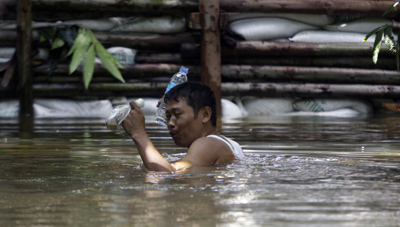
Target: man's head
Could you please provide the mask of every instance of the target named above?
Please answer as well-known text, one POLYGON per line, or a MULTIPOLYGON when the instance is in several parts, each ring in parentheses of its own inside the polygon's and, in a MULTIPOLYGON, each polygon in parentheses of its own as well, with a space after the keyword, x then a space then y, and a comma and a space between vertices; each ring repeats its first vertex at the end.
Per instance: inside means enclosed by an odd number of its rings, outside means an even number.
POLYGON ((193 108, 194 116, 197 117, 200 110, 208 106, 212 110, 210 121, 212 126, 216 127, 217 118, 216 109, 216 100, 215 95, 211 88, 206 85, 200 83, 192 82, 185 82, 187 83, 180 84, 174 87, 165 95, 164 100, 167 104, 171 100, 176 101, 185 100, 187 104, 193 108))
POLYGON ((201 137, 206 136, 216 128, 216 102, 214 93, 208 86, 198 83, 187 82, 176 86, 169 91, 165 96, 165 101, 167 105, 166 113, 168 130, 176 144, 183 147, 189 147, 196 140, 201 137))

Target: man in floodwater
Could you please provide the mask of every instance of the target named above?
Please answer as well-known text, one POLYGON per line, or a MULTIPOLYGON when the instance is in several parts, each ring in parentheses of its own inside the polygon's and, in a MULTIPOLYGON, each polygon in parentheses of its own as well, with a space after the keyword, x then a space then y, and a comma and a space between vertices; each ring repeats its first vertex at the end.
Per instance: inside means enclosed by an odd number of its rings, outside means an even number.
POLYGON ((187 82, 176 86, 169 91, 165 96, 165 101, 167 105, 166 113, 168 130, 176 145, 188 148, 186 156, 176 162, 170 163, 159 153, 149 138, 145 130, 145 123, 144 116, 134 101, 130 102, 132 109, 127 118, 123 121, 122 126, 135 143, 145 166, 148 170, 155 171, 167 171, 172 172, 186 169, 195 166, 207 166, 230 162, 236 159, 243 159, 244 155, 241 148, 238 143, 219 134, 216 127, 217 116, 216 113, 216 99, 213 91, 207 86, 200 83, 187 82))

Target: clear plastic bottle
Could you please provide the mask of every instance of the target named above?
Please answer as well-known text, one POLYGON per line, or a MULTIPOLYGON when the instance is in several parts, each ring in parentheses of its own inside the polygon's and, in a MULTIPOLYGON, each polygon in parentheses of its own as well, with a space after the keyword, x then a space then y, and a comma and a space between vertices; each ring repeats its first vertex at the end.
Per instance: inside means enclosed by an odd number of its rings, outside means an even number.
POLYGON ((179 84, 186 82, 187 82, 188 67, 182 66, 179 71, 173 75, 163 96, 161 100, 160 104, 156 112, 155 118, 155 122, 159 124, 159 125, 166 126, 167 124, 166 116, 165 114, 167 105, 164 101, 164 97, 167 92, 172 88, 179 84))

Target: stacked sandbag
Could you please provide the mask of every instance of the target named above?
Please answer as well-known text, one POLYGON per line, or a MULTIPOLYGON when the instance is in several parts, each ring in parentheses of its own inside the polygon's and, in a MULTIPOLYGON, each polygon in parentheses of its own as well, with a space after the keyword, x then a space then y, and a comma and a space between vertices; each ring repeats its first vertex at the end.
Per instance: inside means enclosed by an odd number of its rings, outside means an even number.
POLYGON ((353 99, 301 99, 301 100, 285 98, 268 98, 248 97, 244 97, 238 100, 235 100, 238 105, 243 108, 242 112, 246 112, 248 117, 261 116, 300 116, 298 115, 307 116, 320 116, 343 117, 352 117, 371 114, 373 113, 373 107, 371 103, 365 100, 353 99))
MULTIPOLYGON (((302 31, 289 38, 290 41, 295 42, 318 43, 362 43, 367 35, 375 29, 382 26, 386 24, 391 24, 391 20, 380 18, 362 18, 344 22, 337 22, 333 24, 321 27, 325 30, 311 31, 302 31)), ((373 43, 375 39, 375 35, 373 35, 365 42, 373 43)))
POLYGON ((186 22, 185 17, 181 16, 161 16, 159 17, 136 17, 123 20, 121 24, 110 30, 110 32, 123 32, 146 33, 159 33, 163 34, 172 33, 178 33, 186 31, 186 22))
POLYGON ((255 13, 230 13, 229 16, 230 20, 228 30, 231 34, 237 35, 248 41, 280 41, 284 40, 288 41, 288 39, 297 33, 303 31, 316 30, 320 30, 322 26, 328 25, 334 21, 334 17, 323 15, 295 14, 277 14, 255 13))
MULTIPOLYGON (((104 118, 113 110, 111 102, 108 100, 82 101, 70 100, 46 99, 35 99, 33 104, 34 112, 34 116, 37 118, 104 118)), ((0 101, 0 117, 17 117, 19 112, 19 100, 10 100, 6 101, 0 101)))
MULTIPOLYGON (((9 62, 15 53, 16 49, 15 47, 0 47, 0 63, 9 62)), ((49 52, 48 49, 44 48, 37 48, 39 49, 35 49, 35 56, 34 54, 33 60, 40 61, 47 61, 49 56, 49 52)))
POLYGON ((363 100, 353 99, 306 99, 300 100, 293 101, 293 107, 295 111, 303 112, 307 113, 328 113, 333 111, 338 116, 347 116, 350 112, 352 116, 353 115, 365 115, 373 113, 373 107, 371 103, 367 101, 363 100))

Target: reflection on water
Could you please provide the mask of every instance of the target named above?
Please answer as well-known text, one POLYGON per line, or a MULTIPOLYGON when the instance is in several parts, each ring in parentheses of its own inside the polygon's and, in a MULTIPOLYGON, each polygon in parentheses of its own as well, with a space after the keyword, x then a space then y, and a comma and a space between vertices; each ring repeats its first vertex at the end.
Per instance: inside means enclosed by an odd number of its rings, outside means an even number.
MULTIPOLYGON (((400 117, 396 115, 365 118, 281 117, 253 118, 225 121, 221 130, 223 134, 236 140, 241 144, 247 156, 246 160, 224 166, 194 168, 187 172, 176 174, 149 173, 144 170, 139 156, 131 140, 122 132, 113 132, 106 129, 102 119, 45 119, 35 120, 34 131, 30 136, 19 135, 16 119, 0 119, 0 226, 307 226, 400 226, 400 129, 400 117)), ((147 123, 149 135, 166 158, 171 161, 181 158, 185 149, 175 147, 166 130, 152 123, 147 123)))

